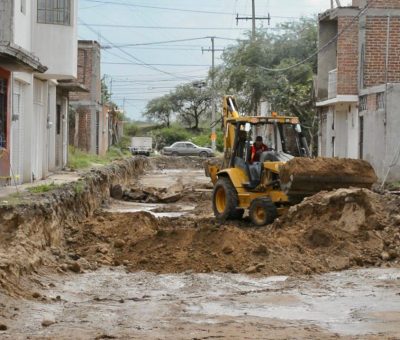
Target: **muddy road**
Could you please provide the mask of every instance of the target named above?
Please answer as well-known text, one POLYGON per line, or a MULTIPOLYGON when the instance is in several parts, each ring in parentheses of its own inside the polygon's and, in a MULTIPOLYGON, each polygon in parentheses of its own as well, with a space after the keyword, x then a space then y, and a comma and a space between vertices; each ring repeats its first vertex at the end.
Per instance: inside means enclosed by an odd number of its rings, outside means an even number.
POLYGON ((219 339, 296 339, 300 338, 393 339, 400 338, 400 201, 397 197, 377 194, 363 189, 349 189, 320 193, 291 208, 288 214, 279 218, 272 226, 254 228, 245 216, 243 220, 218 223, 213 218, 211 206, 211 186, 201 167, 201 161, 190 158, 161 158, 147 164, 145 172, 132 181, 115 188, 116 198, 108 198, 91 214, 78 221, 64 220, 61 245, 44 251, 40 266, 21 274, 13 287, 1 269, 7 269, 0 260, 0 339, 219 339))

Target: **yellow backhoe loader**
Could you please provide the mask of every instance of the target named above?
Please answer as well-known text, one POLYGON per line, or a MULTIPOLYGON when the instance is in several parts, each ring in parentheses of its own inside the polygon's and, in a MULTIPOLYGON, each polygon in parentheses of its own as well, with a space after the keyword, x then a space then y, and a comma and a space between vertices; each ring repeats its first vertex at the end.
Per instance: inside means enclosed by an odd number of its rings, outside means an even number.
POLYGON ((222 166, 211 164, 206 164, 206 175, 210 177, 214 185, 212 201, 213 209, 216 218, 220 220, 241 218, 247 208, 251 220, 255 225, 260 226, 271 223, 291 205, 296 204, 304 198, 323 190, 329 190, 345 187, 357 187, 370 188, 377 179, 374 170, 368 162, 362 160, 329 158, 320 158, 312 159, 298 118, 290 116, 281 116, 274 113, 270 116, 251 116, 239 115, 234 97, 226 95, 223 100, 224 156, 222 166), (252 141, 257 136, 263 137, 268 149, 259 154, 256 161, 252 160, 252 141))

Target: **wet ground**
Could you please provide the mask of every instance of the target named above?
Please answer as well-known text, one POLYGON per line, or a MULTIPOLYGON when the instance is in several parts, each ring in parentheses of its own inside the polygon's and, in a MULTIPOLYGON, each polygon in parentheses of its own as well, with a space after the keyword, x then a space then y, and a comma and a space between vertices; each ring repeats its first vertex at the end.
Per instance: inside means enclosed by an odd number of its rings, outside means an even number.
MULTIPOLYGON (((183 188, 187 187, 204 192, 211 192, 211 189, 203 188, 211 182, 204 174, 204 170, 186 169, 165 169, 163 170, 153 170, 148 172, 139 179, 138 186, 149 187, 160 189, 169 189, 179 186, 183 188), (195 187, 199 187, 202 189, 195 189, 195 187)), ((149 203, 133 202, 117 200, 112 200, 109 206, 104 211, 120 213, 146 211, 151 213, 156 217, 178 217, 195 213, 194 210, 197 202, 188 200, 184 200, 181 202, 168 204, 162 203, 149 203)))
MULTIPOLYGON (((121 267, 114 270, 104 268, 97 271, 76 275, 58 275, 41 278, 40 282, 49 288, 38 292, 46 298, 46 302, 30 302, 18 303, 18 317, 8 323, 9 331, 0 334, 3 339, 15 339, 29 337, 33 339, 49 338, 84 338, 191 339, 227 338, 233 339, 320 338, 341 336, 347 338, 400 338, 400 269, 369 269, 326 274, 307 279, 297 279, 281 276, 257 278, 239 274, 198 274, 186 273, 175 275, 158 275, 146 272, 126 273, 121 267), (41 326, 44 319, 55 323, 47 327, 41 326)), ((12 302, 6 308, 12 310, 12 302)))
MULTIPOLYGON (((350 270, 310 276, 267 276, 259 274, 250 275, 218 272, 196 273, 190 270, 172 274, 159 274, 143 271, 131 272, 128 260, 125 266, 96 265, 97 271, 85 268, 78 274, 68 271, 57 273, 49 267, 31 277, 29 282, 24 283, 33 294, 29 299, 13 298, 0 294, 0 339, 223 339, 400 339, 400 268, 377 268, 350 270)), ((162 189, 181 186, 189 193, 186 199, 167 204, 155 203, 150 204, 112 200, 105 210, 114 217, 121 213, 149 211, 155 217, 149 217, 132 214, 137 223, 150 223, 156 217, 170 217, 165 223, 181 223, 182 219, 212 216, 208 200, 199 211, 200 199, 194 193, 209 193, 208 180, 201 169, 153 170, 140 179, 140 185, 162 189), (174 220, 179 215, 181 220, 174 220)), ((105 234, 100 255, 121 254, 122 249, 112 249, 112 235, 105 234), (109 246, 107 252, 102 253, 105 245, 109 246)), ((217 254, 218 243, 213 242, 214 252, 206 256, 227 258, 239 252, 239 243, 217 254)), ((114 229, 118 223, 112 219, 99 216, 97 222, 114 229)), ((169 234, 164 233, 153 237, 153 225, 149 226, 150 239, 160 242, 169 234)), ((161 249, 151 247, 140 253, 143 258, 161 249)), ((133 249, 140 248, 142 243, 134 241, 131 245, 133 249)), ((162 259, 155 257, 155 261, 171 262, 164 254, 162 259)), ((236 229, 243 232, 251 228, 239 225, 236 229)), ((97 229, 86 229, 96 236, 100 235, 97 229)), ((206 229, 202 236, 212 234, 216 231, 206 229)), ((231 232, 233 227, 226 227, 224 233, 231 232)), ((282 257, 287 256, 282 242, 282 257)), ((83 255, 88 245, 84 244, 81 249, 83 255)), ((173 251, 173 257, 182 249, 178 248, 173 251)), ((181 236, 172 233, 177 241, 181 236)), ((130 216, 124 216, 127 225, 130 216)), ((77 246, 73 242, 69 251, 77 246)), ((240 255, 245 256, 247 247, 240 255)), ((219 243, 227 241, 224 237, 219 243)), ((183 264, 185 259, 178 259, 183 264)))

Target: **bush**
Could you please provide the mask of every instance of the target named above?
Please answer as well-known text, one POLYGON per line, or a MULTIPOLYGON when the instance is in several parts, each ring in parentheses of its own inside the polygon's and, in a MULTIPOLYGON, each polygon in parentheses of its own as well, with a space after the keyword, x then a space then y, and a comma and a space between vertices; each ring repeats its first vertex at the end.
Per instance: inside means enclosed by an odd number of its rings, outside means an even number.
POLYGON ((168 128, 164 128, 156 130, 153 130, 151 134, 154 140, 155 146, 156 144, 156 149, 161 149, 166 146, 168 146, 178 141, 182 141, 189 140, 191 135, 187 130, 179 127, 172 127, 168 128))
POLYGON ((137 125, 131 122, 124 124, 124 135, 126 136, 133 137, 138 135, 139 129, 137 125))

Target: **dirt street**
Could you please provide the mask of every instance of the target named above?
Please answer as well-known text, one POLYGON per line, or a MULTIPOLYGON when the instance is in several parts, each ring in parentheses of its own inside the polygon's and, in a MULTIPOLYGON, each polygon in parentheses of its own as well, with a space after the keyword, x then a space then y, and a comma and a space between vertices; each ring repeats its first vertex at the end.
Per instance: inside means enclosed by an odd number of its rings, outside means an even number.
MULTIPOLYGON (((305 338, 391 339, 400 338, 400 200, 395 196, 377 194, 365 189, 341 189, 330 192, 322 192, 293 207, 272 225, 260 228, 253 227, 246 216, 241 220, 216 223, 211 210, 211 186, 197 158, 160 158, 151 161, 144 174, 119 188, 120 199, 107 198, 93 214, 78 222, 66 221, 63 225, 62 245, 52 248, 31 273, 21 273, 17 284, 12 286, 6 274, 10 264, 0 266, 0 339, 104 339, 108 338, 133 339, 292 339, 305 338)), ((15 244, 9 233, 3 239, 10 244, 15 244)))

